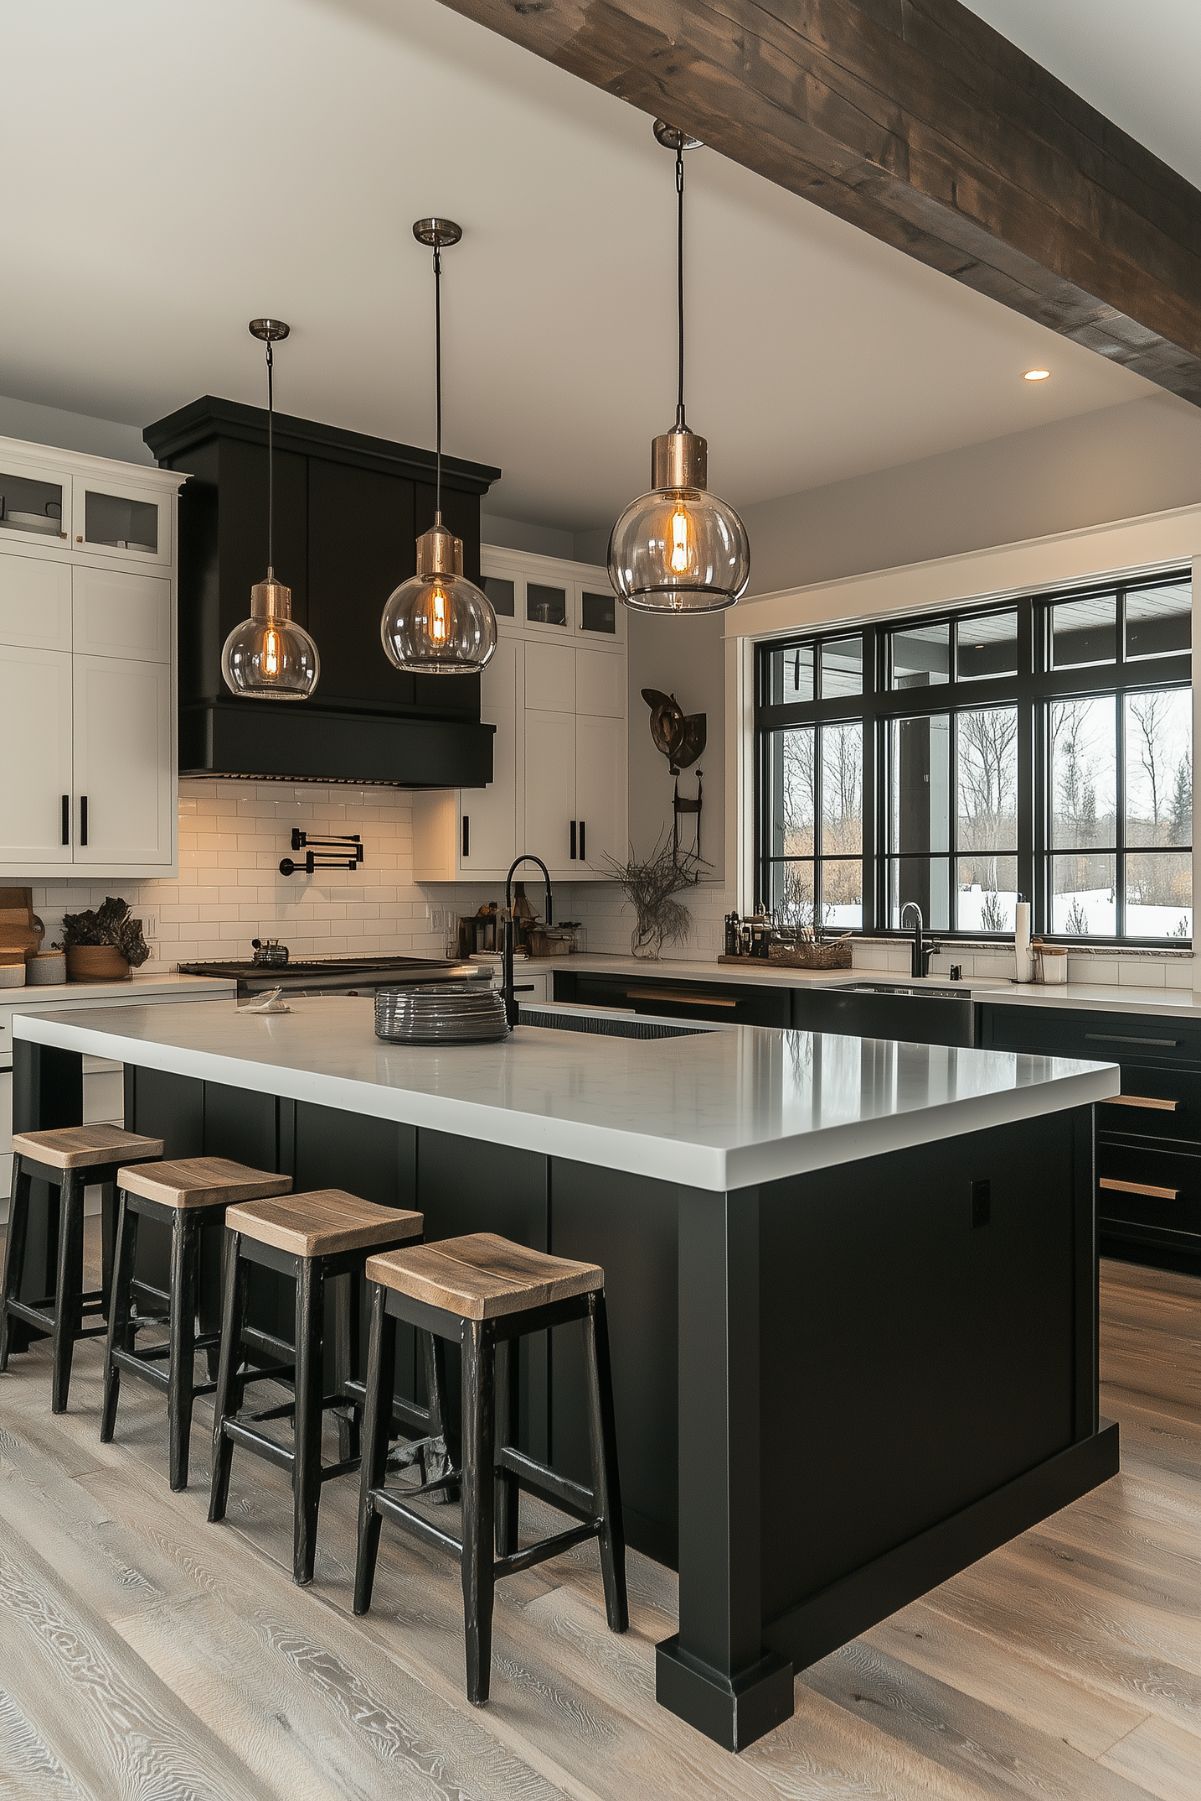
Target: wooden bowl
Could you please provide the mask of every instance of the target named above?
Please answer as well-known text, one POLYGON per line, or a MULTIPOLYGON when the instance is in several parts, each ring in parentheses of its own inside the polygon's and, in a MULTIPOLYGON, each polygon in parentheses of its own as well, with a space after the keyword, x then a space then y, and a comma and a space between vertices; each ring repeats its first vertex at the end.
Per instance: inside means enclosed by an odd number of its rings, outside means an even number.
POLYGON ((96 982, 130 979, 131 974, 130 965, 117 949, 111 946, 71 946, 66 951, 67 981, 96 982))

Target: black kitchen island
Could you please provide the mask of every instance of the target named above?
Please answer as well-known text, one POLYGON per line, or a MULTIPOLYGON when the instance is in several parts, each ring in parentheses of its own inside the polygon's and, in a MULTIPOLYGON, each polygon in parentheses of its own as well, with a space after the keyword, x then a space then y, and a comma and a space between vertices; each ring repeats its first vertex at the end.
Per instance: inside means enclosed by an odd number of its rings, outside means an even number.
MULTIPOLYGON (((791 1713, 794 1673, 1117 1471, 1117 1429, 1099 1420, 1092 1107, 1118 1088, 1108 1065, 742 1027, 652 1042, 523 1026, 502 1046, 423 1050, 377 1043, 366 1000, 301 1000, 287 1016, 248 1015, 227 1002, 18 1019, 14 1103, 18 1130, 76 1122, 83 1054, 102 1054, 126 1065, 126 1124, 165 1137, 168 1155, 219 1154, 291 1173, 298 1189, 335 1186, 424 1213, 429 1239, 485 1228, 564 1256, 597 1260, 606 1270, 622 1482, 629 1542, 679 1571, 679 1632, 658 1649, 658 1699, 719 1742, 740 1749, 791 1713)), ((587 1479, 581 1348, 570 1328, 532 1345, 521 1370, 521 1435, 533 1453, 587 1479)), ((283 1317, 267 1288, 257 1298, 266 1338, 283 1317)))

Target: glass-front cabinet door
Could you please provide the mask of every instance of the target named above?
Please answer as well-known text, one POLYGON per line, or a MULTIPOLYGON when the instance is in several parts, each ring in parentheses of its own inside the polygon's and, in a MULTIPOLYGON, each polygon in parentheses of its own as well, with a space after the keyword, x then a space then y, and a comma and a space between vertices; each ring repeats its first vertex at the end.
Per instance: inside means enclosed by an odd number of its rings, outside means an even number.
POLYGON ((167 563, 170 557, 170 514, 168 500, 158 492, 78 478, 74 478, 72 542, 75 548, 132 561, 167 563))
POLYGON ((0 532, 7 538, 60 545, 66 543, 70 527, 70 484, 60 473, 30 465, 17 463, 9 467, 0 466, 0 532))
POLYGON ((625 641, 626 620, 625 613, 612 589, 605 583, 599 584, 578 583, 575 592, 576 627, 580 634, 596 640, 620 643, 625 641))
POLYGON ((524 621, 527 626, 544 627, 550 630, 569 631, 571 626, 568 587, 559 584, 527 579, 524 585, 525 593, 524 621))

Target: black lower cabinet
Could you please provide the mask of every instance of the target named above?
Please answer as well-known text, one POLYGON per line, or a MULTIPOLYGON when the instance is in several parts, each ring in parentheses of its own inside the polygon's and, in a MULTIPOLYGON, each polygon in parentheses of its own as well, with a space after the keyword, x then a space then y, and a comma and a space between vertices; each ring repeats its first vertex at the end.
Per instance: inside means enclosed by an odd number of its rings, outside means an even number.
POLYGON ((1121 1070, 1122 1098, 1096 1108, 1097 1207, 1101 1249, 1106 1255, 1194 1272, 1201 1269, 1201 1027, 1191 1021, 1155 1015, 985 1004, 980 1007, 979 1042, 984 1047, 1117 1063, 1121 1070))
POLYGON ((792 1004, 790 988, 748 983, 582 973, 555 970, 554 975, 554 1000, 584 1005, 628 1009, 642 1015, 785 1028, 791 1024, 792 1004))

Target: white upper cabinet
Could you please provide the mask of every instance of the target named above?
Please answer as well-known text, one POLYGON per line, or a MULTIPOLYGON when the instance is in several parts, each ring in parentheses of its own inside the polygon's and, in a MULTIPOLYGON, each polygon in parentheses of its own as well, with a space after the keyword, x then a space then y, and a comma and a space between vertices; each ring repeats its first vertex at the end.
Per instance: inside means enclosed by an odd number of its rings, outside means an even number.
POLYGON ((71 814, 73 783, 72 658, 69 652, 0 645, 0 762, 5 772, 0 788, 0 867, 59 871, 72 863, 71 814))
POLYGON ((171 582, 167 577, 137 573, 114 567, 104 568, 77 566, 72 573, 72 627, 75 652, 166 664, 171 662, 172 630, 171 582))
POLYGON ((174 867, 176 834, 175 671, 175 511, 180 475, 0 439, 0 744, 9 778, 0 785, 0 873, 34 880, 85 866, 90 874, 116 877, 168 873, 174 867))
POLYGON ((627 665, 624 616, 601 569, 485 546, 482 551, 483 585, 498 616, 498 648, 482 679, 481 717, 495 726, 493 781, 484 789, 414 795, 414 873, 417 880, 501 879, 515 856, 526 851, 541 856, 557 879, 594 880, 608 876, 605 858, 624 854, 628 818, 627 665))
POLYGON ((70 651, 72 646, 72 570, 69 562, 52 558, 15 554, 0 556, 0 646, 17 646, 70 651))
POLYGON ((102 656, 74 656, 73 696, 76 803, 74 863, 107 869, 156 863, 171 846, 174 786, 169 760, 162 756, 162 746, 169 741, 171 702, 169 665, 102 656))
POLYGON ((172 559, 174 495, 111 477, 102 479, 75 476, 72 485, 71 541, 76 549, 109 559, 167 565, 172 559))

